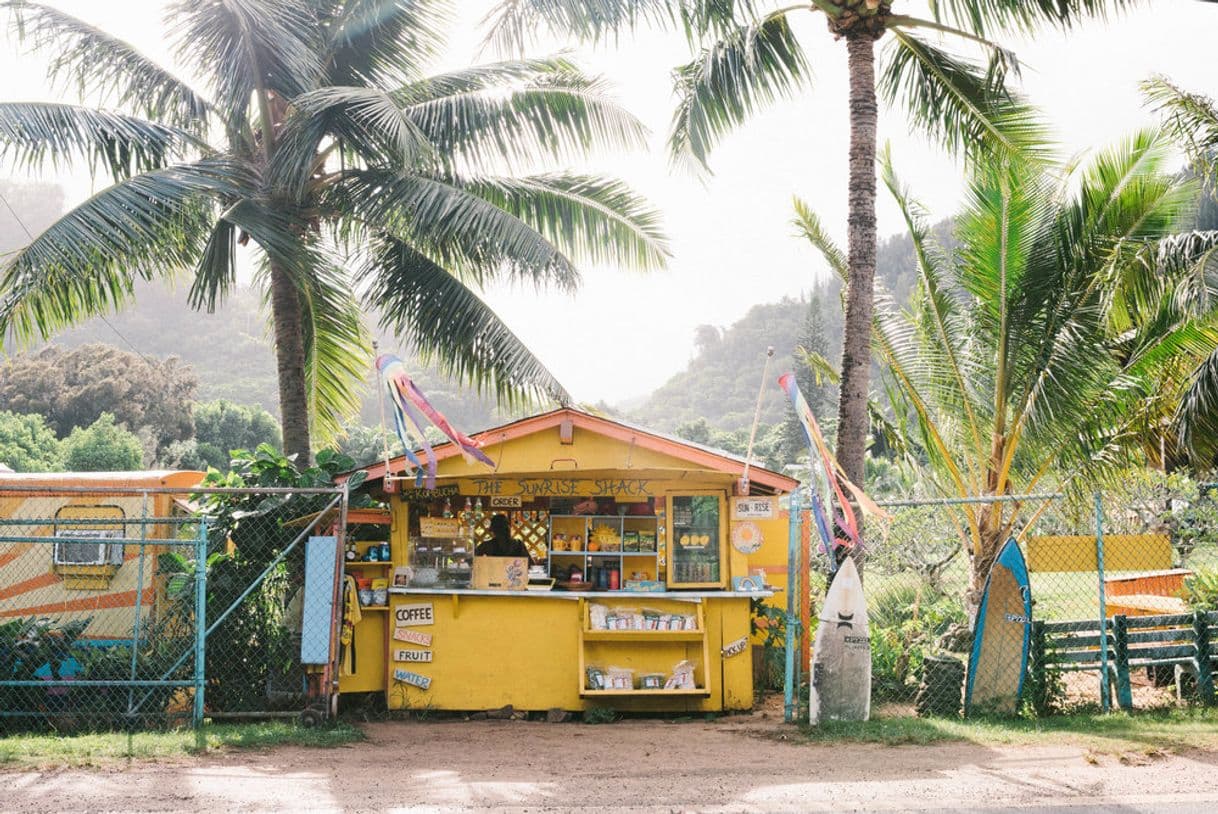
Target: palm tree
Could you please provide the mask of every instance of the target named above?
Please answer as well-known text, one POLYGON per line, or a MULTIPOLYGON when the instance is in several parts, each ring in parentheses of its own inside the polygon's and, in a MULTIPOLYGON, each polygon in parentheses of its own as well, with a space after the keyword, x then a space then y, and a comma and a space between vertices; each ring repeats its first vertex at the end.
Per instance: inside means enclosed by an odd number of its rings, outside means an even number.
POLYGON ((254 243, 258 284, 266 291, 275 344, 285 451, 306 463, 314 436, 325 441, 353 405, 367 366, 368 342, 361 309, 378 313, 386 326, 453 376, 508 401, 544 394, 563 400, 567 394, 544 366, 474 292, 492 281, 505 279, 574 291, 580 282, 577 260, 651 270, 664 264, 668 253, 654 211, 617 180, 565 171, 524 174, 529 165, 562 166, 599 148, 633 147, 643 142, 643 127, 608 98, 603 85, 566 59, 510 60, 429 76, 424 72, 443 44, 444 8, 403 0, 199 0, 175 4, 167 15, 183 61, 204 85, 196 88, 115 37, 44 4, 4 1, 20 40, 49 55, 53 78, 65 80, 105 107, 19 102, 0 104, 0 155, 29 170, 81 160, 109 183, 0 265, 0 339, 44 338, 69 323, 118 308, 131 298, 135 281, 191 273, 191 304, 214 310, 237 280, 238 245, 254 243))
MULTIPOLYGON (((948 497, 1027 495, 1047 486, 1066 489, 1100 481, 1128 464, 1144 465, 1145 428, 1170 426, 1173 437, 1188 440, 1189 399, 1208 400, 1209 412, 1218 404, 1211 396, 1218 374, 1208 363, 1218 345, 1218 311, 1203 293, 1213 273, 1218 232, 1175 232, 1195 201, 1196 185, 1166 171, 1168 140, 1143 132, 1076 169, 1053 173, 1017 159, 983 163, 974 170, 963 212, 954 221, 955 246, 949 254, 933 238, 926 215, 899 182, 885 156, 881 176, 902 210, 913 238, 918 277, 911 301, 904 309, 881 291, 871 335, 897 424, 907 423, 907 431, 892 433, 908 440, 935 490, 948 497)), ((997 503, 956 506, 956 524, 970 548, 974 602, 1002 542, 1045 506, 997 503)), ((797 210, 804 233, 842 275, 847 273, 844 260, 811 211, 797 210)))
POLYGON ((804 0, 798 3, 700 0, 506 0, 497 15, 496 40, 503 45, 519 45, 541 26, 595 40, 619 29, 647 24, 676 25, 698 50, 697 58, 674 71, 678 102, 669 142, 675 161, 702 167, 716 142, 765 105, 803 89, 810 80, 810 66, 789 22, 804 13, 820 16, 836 39, 845 40, 849 69, 849 181, 846 309, 837 426, 837 457, 849 479, 862 484, 868 424, 867 405, 869 370, 868 333, 872 315, 876 246, 876 196, 877 90, 887 103, 905 106, 911 122, 953 149, 972 157, 1019 150, 1042 141, 1026 107, 1006 90, 1006 74, 1017 67, 1012 54, 989 38, 1000 29, 1030 31, 1042 26, 1067 29, 1085 18, 1136 4, 1138 0, 941 0, 932 3, 929 20, 899 13, 893 0, 804 0), (922 35, 942 36, 981 46, 989 53, 988 65, 981 66, 943 50, 922 35), (877 77, 875 44, 887 35, 891 41, 877 77))

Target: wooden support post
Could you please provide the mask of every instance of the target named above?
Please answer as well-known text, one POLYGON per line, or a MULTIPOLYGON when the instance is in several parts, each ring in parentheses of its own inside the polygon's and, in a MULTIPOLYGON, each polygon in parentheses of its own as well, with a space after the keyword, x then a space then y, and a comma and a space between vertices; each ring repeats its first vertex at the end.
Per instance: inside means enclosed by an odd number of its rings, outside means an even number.
POLYGON ((1113 618, 1117 697, 1117 701, 1121 709, 1128 711, 1133 708, 1130 676, 1128 642, 1128 624, 1126 615, 1118 615, 1113 618))

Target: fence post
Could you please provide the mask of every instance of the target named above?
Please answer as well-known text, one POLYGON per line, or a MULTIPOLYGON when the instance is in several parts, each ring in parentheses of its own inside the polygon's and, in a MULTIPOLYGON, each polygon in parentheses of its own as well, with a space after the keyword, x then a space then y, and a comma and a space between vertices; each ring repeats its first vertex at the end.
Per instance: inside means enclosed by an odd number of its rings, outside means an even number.
POLYGON ((1101 656, 1100 693, 1102 710, 1106 713, 1110 711, 1109 647, 1104 569, 1103 516, 1102 493, 1096 492, 1094 496, 1096 517, 1096 545, 1099 612, 1101 656))
POLYGON ((792 723, 795 719, 795 694, 799 690, 796 676, 796 652, 800 648, 799 631, 799 610, 798 601, 800 578, 800 542, 801 510, 798 489, 789 494, 789 515, 787 605, 785 628, 784 718, 785 723, 792 723))
MULTIPOLYGON (((130 681, 135 682, 137 678, 138 660, 141 632, 141 621, 143 604, 144 580, 147 532, 148 510, 148 494, 145 490, 142 497, 139 552, 136 589, 134 605, 135 613, 133 624, 130 666, 130 681)), ((134 685, 128 689, 128 705, 127 712, 130 717, 134 711, 134 685)), ((125 526, 123 536, 126 536, 125 526)))
POLYGON ((1202 611, 1197 611, 1194 616, 1194 624, 1197 665, 1197 693, 1203 704, 1211 705, 1215 703, 1215 691, 1212 667, 1210 662, 1213 644, 1210 640, 1207 614, 1202 611))
POLYGON ((204 714, 204 698, 206 674, 205 668, 206 632, 206 594, 208 531, 206 518, 200 518, 198 534, 195 544, 195 628, 194 701, 192 723, 197 728, 202 726, 204 714))
POLYGON ((1128 621, 1126 615, 1122 614, 1114 616, 1114 636, 1117 683, 1117 698, 1119 706, 1124 710, 1129 711, 1133 709, 1130 675, 1128 643, 1128 621))

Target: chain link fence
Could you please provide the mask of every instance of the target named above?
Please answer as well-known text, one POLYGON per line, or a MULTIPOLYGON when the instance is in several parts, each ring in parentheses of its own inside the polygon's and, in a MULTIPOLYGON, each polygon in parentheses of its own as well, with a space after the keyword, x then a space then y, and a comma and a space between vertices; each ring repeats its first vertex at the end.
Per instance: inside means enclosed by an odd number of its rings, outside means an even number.
POLYGON ((333 663, 338 628, 335 612, 346 496, 343 489, 202 489, 54 487, 10 485, 0 488, 0 732, 172 726, 221 718, 273 714, 326 716, 336 687, 333 663))
MULTIPOLYGON (((885 537, 872 520, 862 559, 872 659, 871 714, 883 716, 999 713, 1044 715, 1086 710, 1145 709, 1214 702, 1213 675, 1218 672, 1218 488, 1181 479, 1148 476, 1096 495, 1036 495, 964 500, 912 499, 879 503, 893 516, 885 537), (1008 539, 1016 540, 1027 578, 999 564, 984 616, 977 615, 993 560, 1008 539), (980 541, 988 556, 972 557, 980 541), (1025 586, 1032 613, 1024 613, 1025 586)), ((828 587, 829 561, 813 528, 808 586, 813 600, 807 639, 815 641, 818 612, 828 587)), ((807 686, 803 686, 798 715, 806 721, 807 686)), ((811 523, 805 511, 798 533, 807 534, 811 523)))

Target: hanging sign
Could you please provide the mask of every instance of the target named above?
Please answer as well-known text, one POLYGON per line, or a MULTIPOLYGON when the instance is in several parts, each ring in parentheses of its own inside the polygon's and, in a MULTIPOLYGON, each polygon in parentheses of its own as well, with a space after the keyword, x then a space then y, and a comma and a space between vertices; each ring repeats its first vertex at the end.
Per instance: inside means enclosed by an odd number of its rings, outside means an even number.
POLYGON ((427 503, 436 502, 443 499, 458 496, 460 488, 455 484, 445 484, 432 489, 418 488, 406 488, 401 490, 402 498, 410 503, 427 503))
POLYGON ((434 621, 433 603, 428 602, 415 604, 401 605, 395 609, 395 619, 397 627, 409 626, 432 625, 434 621))
POLYGON ((395 629, 393 636, 395 640, 423 646, 430 646, 432 642, 432 634, 421 632, 405 627, 395 629))
POLYGON ((726 658, 738 655, 746 650, 748 646, 748 638, 747 635, 729 643, 722 648, 722 656, 726 658))
POLYGON ((776 511, 776 499, 771 497, 748 496, 750 497, 732 497, 731 514, 731 519, 774 519, 776 511))
POLYGON ((407 684, 418 687, 425 690, 429 689, 432 679, 404 669, 395 669, 393 675, 395 680, 407 684))
POLYGON ((428 650, 410 649, 399 649, 394 651, 394 660, 400 662, 427 663, 432 662, 433 652, 428 650))
POLYGON ((759 550, 764 541, 763 535, 758 525, 750 520, 743 522, 733 522, 730 534, 730 538, 734 549, 743 554, 751 554, 759 550))
POLYGON ((420 525, 420 533, 422 537, 451 539, 459 537, 461 521, 457 518, 445 518, 421 517, 419 521, 420 525))
POLYGON ((472 478, 460 480, 461 492, 482 497, 518 497, 525 498, 548 497, 590 497, 643 498, 655 495, 650 479, 626 478, 582 478, 560 477, 532 478, 497 478, 472 478))
POLYGON ((521 508, 522 504, 522 498, 518 495, 512 495, 508 496, 502 495, 497 496, 492 496, 489 501, 489 505, 491 509, 504 509, 521 508))

